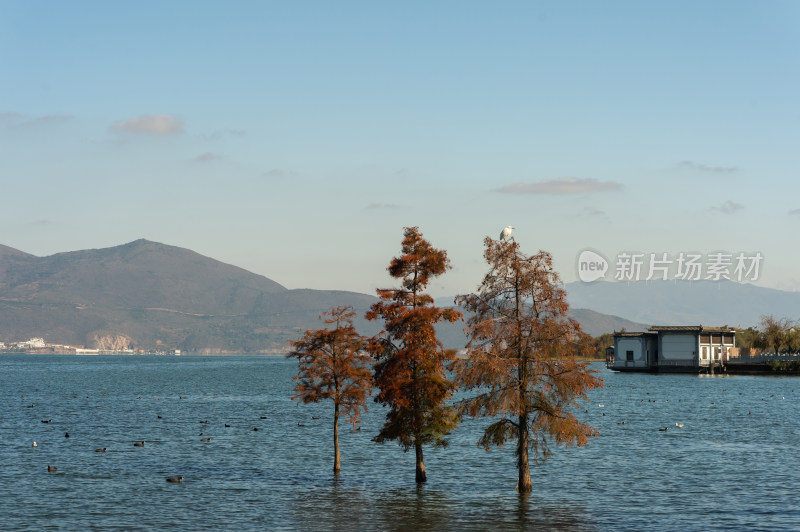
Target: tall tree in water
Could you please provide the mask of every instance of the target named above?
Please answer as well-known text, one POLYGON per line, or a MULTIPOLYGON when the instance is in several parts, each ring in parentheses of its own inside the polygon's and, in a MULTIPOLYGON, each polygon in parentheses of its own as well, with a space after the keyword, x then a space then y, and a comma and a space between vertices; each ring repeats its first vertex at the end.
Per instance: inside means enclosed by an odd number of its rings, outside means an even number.
POLYGON ((526 494, 532 490, 529 462, 529 448, 534 450, 533 463, 545 460, 551 453, 547 443, 585 445, 596 432, 573 415, 574 408, 587 391, 603 384, 584 363, 578 363, 574 356, 582 349, 591 350, 590 339, 567 314, 568 304, 557 273, 553 270, 551 255, 543 251, 531 256, 524 255, 515 240, 496 241, 486 237, 484 256, 490 268, 476 294, 457 296, 457 302, 471 314, 466 330, 468 337, 468 358, 457 364, 458 383, 466 390, 477 390, 477 395, 460 402, 462 411, 472 416, 487 416, 499 419, 487 427, 478 443, 488 451, 491 445, 501 446, 510 439, 517 439, 518 492, 526 494))
POLYGON ((461 318, 460 311, 435 307, 432 297, 424 292, 430 281, 450 268, 446 252, 433 248, 416 227, 404 228, 401 256, 393 259, 387 269, 393 278, 402 280, 400 288, 377 290, 379 301, 365 314, 368 320, 384 320, 384 330, 371 341, 370 349, 376 361, 374 368, 374 382, 379 391, 374 400, 390 408, 383 427, 373 441, 381 443, 387 440, 397 440, 406 452, 413 447, 416 455, 416 482, 426 482, 426 474, 423 456, 423 444, 447 445, 446 435, 457 426, 456 411, 445 402, 454 392, 454 384, 447 378, 446 369, 455 359, 455 350, 445 350, 437 338, 434 325, 442 320, 453 322, 461 318))
POLYGON ((359 421, 361 410, 366 411, 366 398, 372 391, 372 360, 366 349, 368 339, 358 334, 355 330, 352 323, 355 313, 351 307, 338 307, 323 313, 320 317, 326 325, 334 325, 334 327, 308 331, 298 340, 291 342, 292 350, 286 358, 298 358, 298 374, 293 378, 297 382, 292 399, 308 403, 329 399, 334 402, 334 474, 339 475, 341 467, 341 459, 339 445, 339 418, 342 414, 348 416, 347 420, 355 426, 359 421))

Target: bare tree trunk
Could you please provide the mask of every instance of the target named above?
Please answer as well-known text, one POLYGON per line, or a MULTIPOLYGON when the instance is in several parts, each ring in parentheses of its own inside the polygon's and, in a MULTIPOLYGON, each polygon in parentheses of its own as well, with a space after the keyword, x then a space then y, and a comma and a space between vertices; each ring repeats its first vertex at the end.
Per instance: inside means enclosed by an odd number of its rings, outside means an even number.
POLYGON ((417 441, 415 442, 416 462, 416 482, 421 483, 426 482, 427 479, 423 457, 423 451, 421 442, 417 441))
POLYGON ((339 445, 339 404, 335 402, 334 423, 334 447, 335 453, 334 466, 333 470, 335 475, 339 475, 341 467, 341 461, 339 445))
POLYGON ((529 445, 527 394, 528 382, 528 361, 522 348, 521 319, 521 297, 518 274, 515 278, 515 318, 517 326, 516 331, 517 353, 518 363, 519 397, 521 410, 518 427, 518 446, 517 450, 518 462, 518 492, 522 494, 530 493, 533 489, 530 475, 528 449, 529 445))
POLYGON ((519 426, 517 456, 518 454, 518 492, 522 494, 532 492, 532 485, 529 466, 528 445, 528 423, 527 414, 519 415, 519 426))
MULTIPOLYGON (((415 479, 417 483, 424 483, 427 479, 424 462, 422 445, 420 431, 423 424, 421 409, 417 400, 416 382, 418 377, 416 364, 414 364, 413 371, 414 382, 413 387, 413 392, 414 402, 413 402, 415 426, 414 431, 415 454, 416 462, 416 470, 415 479)), ((416 293, 415 291, 414 296, 416 299, 416 293)))

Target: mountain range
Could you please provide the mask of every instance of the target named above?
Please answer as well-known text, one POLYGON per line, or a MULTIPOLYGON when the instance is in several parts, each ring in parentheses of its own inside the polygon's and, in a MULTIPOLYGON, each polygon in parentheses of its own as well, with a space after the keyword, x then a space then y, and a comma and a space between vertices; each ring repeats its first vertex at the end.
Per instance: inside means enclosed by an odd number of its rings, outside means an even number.
MULTIPOLYGON (((135 347, 154 348, 179 348, 189 352, 265 352, 285 349, 287 340, 294 339, 306 329, 319 327, 318 315, 335 305, 349 305, 364 310, 376 299, 372 296, 345 291, 290 290, 270 279, 201 255, 189 250, 144 240, 139 240, 117 247, 61 253, 46 257, 38 257, 0 245, 0 340, 19 340, 43 336, 48 342, 112 349, 135 347)), ((359 323, 368 330, 372 324, 359 323)))
MULTIPOLYGON (((152 349, 179 349, 191 353, 255 352, 285 352, 288 340, 296 339, 303 331, 323 326, 317 316, 334 306, 349 305, 357 311, 356 329, 369 336, 379 331, 379 324, 363 320, 363 314, 376 299, 373 295, 333 290, 288 289, 273 280, 188 250, 142 239, 112 248, 72 251, 41 258, 0 244, 0 341, 11 342, 40 336, 53 343, 111 349, 137 348, 152 349)), ((619 329, 642 330, 651 324, 753 325, 763 313, 786 317, 800 316, 800 294, 735 283, 683 282, 618 283, 600 282, 566 284, 571 314, 593 336, 619 329)), ((464 347, 463 322, 439 326, 440 339, 447 347, 459 349, 464 347)), ((454 298, 439 298, 437 304, 451 306, 454 298)))
POLYGON ((719 326, 724 325, 746 327, 758 325, 762 316, 770 315, 793 320, 800 318, 800 292, 789 292, 726 280, 714 281, 696 281, 669 280, 665 281, 612 282, 600 281, 590 283, 574 282, 565 285, 571 307, 589 308, 625 317, 636 322, 654 325, 700 325, 719 326))

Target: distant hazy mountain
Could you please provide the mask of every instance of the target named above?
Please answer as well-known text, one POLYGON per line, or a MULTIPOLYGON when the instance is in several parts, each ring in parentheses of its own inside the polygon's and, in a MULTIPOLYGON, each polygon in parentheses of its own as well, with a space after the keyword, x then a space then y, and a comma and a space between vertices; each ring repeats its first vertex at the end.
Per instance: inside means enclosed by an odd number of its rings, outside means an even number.
MULTIPOLYGON (((270 279, 181 248, 140 240, 116 247, 63 253, 41 258, 0 244, 0 341, 19 341, 38 336, 52 343, 112 348, 131 347, 181 349, 187 352, 249 352, 286 350, 288 340, 296 339, 304 330, 322 327, 318 315, 334 306, 353 305, 359 317, 355 325, 362 334, 375 334, 380 326, 360 318, 376 298, 370 295, 341 291, 309 290, 289 290, 270 279)), ((800 318, 800 293, 785 292, 730 282, 661 282, 643 283, 571 283, 566 286, 572 315, 593 336, 619 329, 640 330, 652 324, 754 325, 762 314, 793 318, 800 318)), ((464 347, 463 322, 439 326, 440 338, 447 347, 459 349, 464 347)), ((452 306, 453 298, 440 298, 437 305, 452 306)))
POLYGON ((606 314, 585 308, 570 308, 568 314, 574 319, 580 323, 583 331, 593 336, 598 336, 605 333, 610 333, 624 329, 627 331, 644 331, 651 325, 635 322, 618 316, 606 314))
POLYGON ((758 324, 762 315, 773 315, 780 318, 800 319, 800 292, 788 292, 729 281, 657 281, 624 283, 599 281, 592 283, 573 282, 566 285, 570 305, 626 317, 637 322, 655 325, 725 325, 746 327, 758 324))
POLYGON ((18 250, 0 244, 0 260, 6 257, 33 257, 33 256, 18 250))
MULTIPOLYGON (((46 257, 37 257, 0 245, 0 340, 15 341, 41 336, 51 343, 112 347, 179 348, 188 351, 256 351, 286 348, 286 340, 295 339, 304 329, 321 327, 318 315, 332 306, 352 305, 362 314, 375 299, 371 296, 344 291, 289 290, 272 280, 184 249, 143 240, 111 248, 62 253, 46 257)), ((362 323, 361 328, 375 329, 362 323)))

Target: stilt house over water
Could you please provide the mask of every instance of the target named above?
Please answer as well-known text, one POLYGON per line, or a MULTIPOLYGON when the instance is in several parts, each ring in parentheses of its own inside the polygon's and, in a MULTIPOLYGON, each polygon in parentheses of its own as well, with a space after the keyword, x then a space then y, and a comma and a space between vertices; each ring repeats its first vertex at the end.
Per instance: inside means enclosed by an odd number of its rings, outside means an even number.
POLYGON ((725 365, 729 358, 738 354, 735 345, 735 328, 726 327, 697 326, 652 326, 645 332, 614 332, 614 361, 608 360, 610 368, 618 371, 661 372, 697 372, 725 365))

